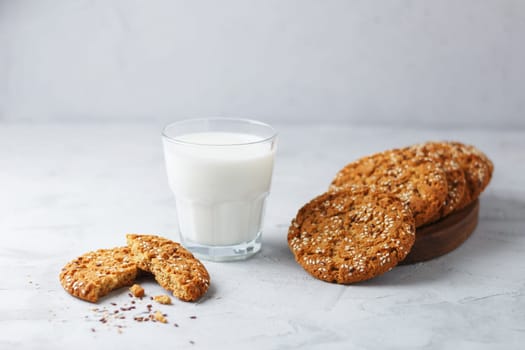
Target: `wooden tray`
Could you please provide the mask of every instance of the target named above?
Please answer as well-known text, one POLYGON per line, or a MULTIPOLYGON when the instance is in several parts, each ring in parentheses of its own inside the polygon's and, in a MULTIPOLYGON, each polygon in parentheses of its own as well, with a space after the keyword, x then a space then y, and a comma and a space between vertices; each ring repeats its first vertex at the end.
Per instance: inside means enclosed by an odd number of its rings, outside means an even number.
POLYGON ((455 249, 459 246, 470 236, 477 226, 479 213, 479 199, 467 206, 467 207, 440 220, 434 223, 421 227, 416 230, 416 240, 410 252, 400 265, 412 264, 433 259, 448 253, 455 249))

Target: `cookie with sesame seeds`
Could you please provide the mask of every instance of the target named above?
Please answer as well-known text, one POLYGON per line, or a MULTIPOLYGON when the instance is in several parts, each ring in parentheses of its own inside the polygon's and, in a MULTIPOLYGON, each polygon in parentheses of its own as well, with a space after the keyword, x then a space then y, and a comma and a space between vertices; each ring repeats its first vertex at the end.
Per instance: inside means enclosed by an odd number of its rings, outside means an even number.
POLYGON ((446 216, 458 209, 464 197, 467 186, 464 172, 462 168, 453 153, 452 148, 449 144, 442 142, 426 142, 428 143, 417 144, 406 148, 405 152, 412 152, 416 156, 427 157, 432 159, 439 164, 445 173, 448 189, 445 201, 438 215, 430 220, 431 222, 446 216))
POLYGON ((348 164, 340 170, 333 180, 329 190, 334 191, 354 186, 369 186, 375 190, 395 195, 408 205, 414 215, 416 227, 422 226, 439 216, 440 211, 447 197, 448 187, 446 176, 440 165, 430 158, 418 156, 403 149, 393 149, 362 158, 348 164))
POLYGON ((167 290, 171 291, 173 295, 184 301, 195 301, 205 294, 209 287, 210 279, 208 272, 202 263, 187 250, 178 243, 172 241, 155 235, 149 235, 127 234, 127 243, 133 254, 133 258, 140 269, 153 273, 156 280, 161 286, 167 290))
POLYGON ((64 266, 60 272, 59 277, 61 284, 66 291, 74 296, 87 301, 95 303, 100 298, 106 295, 113 290, 125 286, 131 285, 135 279, 138 271, 136 263, 131 258, 131 253, 129 247, 119 247, 111 249, 101 249, 87 253, 73 260, 64 266))
POLYGON ((288 232, 288 245, 298 263, 311 275, 323 281, 347 284, 367 280, 390 270, 406 257, 415 241, 415 223, 411 212, 401 200, 394 196, 384 193, 376 192, 367 187, 362 187, 325 193, 315 198, 301 208, 292 222, 288 232))
POLYGON ((488 185, 492 177, 494 166, 491 160, 481 151, 477 148, 471 145, 467 145, 459 142, 446 142, 446 144, 450 146, 454 157, 464 171, 467 187, 465 194, 462 200, 458 205, 458 209, 462 209, 477 199, 488 185))

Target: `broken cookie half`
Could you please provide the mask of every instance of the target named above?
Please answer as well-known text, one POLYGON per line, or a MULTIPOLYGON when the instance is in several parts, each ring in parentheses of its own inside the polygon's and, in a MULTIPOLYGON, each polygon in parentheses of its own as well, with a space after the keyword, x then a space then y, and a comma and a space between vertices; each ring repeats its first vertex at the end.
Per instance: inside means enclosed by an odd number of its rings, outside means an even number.
POLYGON ((152 273, 159 284, 164 288, 173 292, 173 295, 184 301, 195 301, 205 294, 208 289, 210 281, 210 277, 204 265, 187 250, 178 243, 172 241, 158 236, 149 235, 127 234, 127 243, 132 252, 132 257, 139 268, 152 273))

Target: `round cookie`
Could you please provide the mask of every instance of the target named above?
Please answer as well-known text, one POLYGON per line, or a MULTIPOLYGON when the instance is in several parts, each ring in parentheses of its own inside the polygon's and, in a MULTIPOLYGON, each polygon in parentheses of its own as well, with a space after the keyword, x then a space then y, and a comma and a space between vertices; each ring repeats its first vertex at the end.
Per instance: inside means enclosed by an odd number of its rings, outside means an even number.
POLYGON ((462 200, 459 204, 457 209, 462 209, 477 199, 482 192, 488 185, 491 179, 494 168, 493 164, 485 154, 475 147, 470 145, 466 145, 459 142, 446 142, 452 149, 454 157, 464 171, 467 187, 465 194, 462 200))
POLYGON ((303 206, 292 221, 288 234, 288 245, 298 263, 311 275, 324 281, 346 284, 367 280, 390 270, 405 258, 415 241, 415 230, 414 219, 410 211, 401 200, 388 194, 376 192, 366 187, 324 193, 303 206))
POLYGON ((129 248, 125 247, 110 249, 100 249, 96 251, 87 253, 66 264, 61 271, 59 278, 62 285, 65 290, 72 295, 81 299, 92 302, 97 302, 99 298, 106 295, 113 290, 124 286, 131 285, 135 279, 138 271, 137 266, 130 256, 131 252, 129 248))
POLYGON ((448 191, 448 186, 445 172, 438 163, 428 158, 416 156, 411 152, 401 149, 394 149, 362 158, 345 166, 335 177, 330 187, 331 191, 358 185, 364 185, 369 186, 373 189, 395 195, 408 205, 414 216, 417 228, 439 217, 440 211, 447 197, 448 191))
POLYGON ((449 144, 441 142, 428 142, 426 143, 414 145, 406 148, 406 152, 413 152, 414 156, 427 157, 432 159, 438 163, 445 172, 448 188, 447 196, 439 214, 431 221, 434 221, 449 214, 458 209, 464 197, 467 185, 464 172, 461 166, 455 159, 452 148, 449 144))

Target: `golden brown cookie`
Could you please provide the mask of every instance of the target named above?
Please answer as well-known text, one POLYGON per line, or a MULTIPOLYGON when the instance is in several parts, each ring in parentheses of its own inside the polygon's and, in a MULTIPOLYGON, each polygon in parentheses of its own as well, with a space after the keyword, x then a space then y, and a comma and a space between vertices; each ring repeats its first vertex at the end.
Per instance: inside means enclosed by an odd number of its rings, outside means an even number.
POLYGON ((415 241, 415 230, 414 219, 411 212, 401 200, 394 196, 373 191, 365 187, 322 194, 303 206, 292 221, 288 234, 288 244, 298 263, 311 275, 324 281, 345 284, 366 280, 388 271, 404 259, 415 241))
POLYGON ((494 168, 493 164, 489 158, 485 154, 475 147, 470 145, 466 145, 459 142, 446 142, 452 148, 455 158, 463 170, 465 175, 467 185, 467 189, 461 202, 458 206, 458 209, 462 209, 477 199, 482 192, 488 185, 491 179, 494 168))
POLYGON ((173 292, 173 295, 184 301, 195 301, 205 294, 209 286, 210 278, 205 266, 189 252, 179 244, 170 240, 160 237, 152 235, 147 235, 127 234, 127 244, 131 248, 134 260, 137 264, 139 268, 152 273, 159 284, 164 288, 173 292))
POLYGON ((444 142, 429 142, 415 145, 406 148, 406 152, 413 152, 414 156, 427 157, 438 163, 445 173, 448 187, 447 196, 439 214, 429 221, 434 221, 449 214, 458 209, 464 197, 467 186, 464 171, 456 159, 451 145, 444 142))
POLYGON ((99 298, 106 295, 113 290, 124 286, 131 285, 136 277, 138 271, 137 266, 130 256, 130 249, 125 247, 110 249, 102 249, 92 252, 87 253, 70 262, 63 267, 59 276, 61 284, 66 291, 72 295, 84 300, 92 302, 97 302, 99 298))
POLYGON ((362 158, 345 166, 335 177, 330 187, 330 191, 356 186, 366 185, 375 190, 395 195, 408 205, 414 216, 417 228, 437 218, 448 194, 448 186, 445 173, 438 163, 428 158, 416 156, 411 152, 401 149, 394 149, 362 158))

